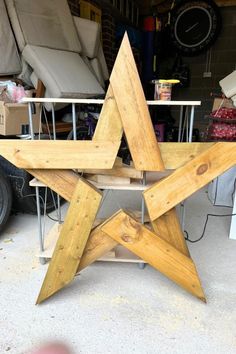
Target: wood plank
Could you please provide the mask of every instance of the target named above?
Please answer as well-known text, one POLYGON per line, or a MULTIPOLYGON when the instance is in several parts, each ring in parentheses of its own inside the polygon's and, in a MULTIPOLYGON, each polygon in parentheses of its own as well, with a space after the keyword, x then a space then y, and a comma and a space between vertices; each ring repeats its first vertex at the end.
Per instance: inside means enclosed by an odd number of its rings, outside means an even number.
POLYGON ((46 89, 42 81, 38 79, 36 91, 36 98, 44 97, 46 89))
POLYGON ((103 256, 108 252, 112 250, 117 244, 117 242, 102 231, 100 226, 98 226, 91 232, 82 257, 77 272, 79 272, 83 269, 103 256))
POLYGON ((118 108, 129 147, 136 169, 139 170, 156 171, 165 169, 164 167, 148 109, 142 87, 129 42, 127 34, 126 33, 117 56, 110 79, 110 81, 118 108))
POLYGON ((122 167, 123 165, 123 161, 121 157, 117 156, 115 161, 114 166, 118 167, 122 167))
POLYGON ((27 171, 41 182, 43 183, 57 193, 66 200, 70 202, 76 186, 79 180, 81 179, 79 175, 72 171, 64 170, 44 170, 36 169, 32 170, 28 169, 27 171))
MULTIPOLYGON (((11 140, 5 139, 0 141, 0 154, 18 167, 28 169, 33 168, 56 169, 69 169, 76 168, 86 173, 99 174, 105 174, 114 175, 120 177, 127 177, 141 179, 143 176, 142 172, 137 170, 130 166, 124 165, 121 167, 116 165, 113 167, 119 143, 107 142, 76 141, 41 141, 11 140)), ((200 153, 205 151, 215 143, 159 143, 160 149, 163 157, 163 161, 167 169, 175 169, 185 164, 200 153)))
POLYGON ((115 185, 130 185, 131 181, 130 178, 125 177, 121 177, 106 175, 102 175, 98 174, 94 175, 87 174, 83 176, 90 181, 94 181, 98 183, 110 185, 112 184, 115 185))
POLYGON ((169 211, 152 222, 152 226, 155 233, 156 233, 163 239, 168 242, 174 247, 181 252, 190 258, 190 254, 182 231, 177 213, 175 208, 174 208, 169 211))
POLYGON ((155 220, 156 219, 171 209, 218 176, 236 164, 236 143, 217 142, 207 150, 192 160, 182 167, 172 173, 171 175, 150 187, 143 193, 147 207, 151 220, 155 220))
POLYGON ((65 221, 62 227, 60 235, 58 240, 42 286, 36 303, 38 304, 45 300, 64 287, 72 281, 76 273, 78 267, 85 247, 93 224, 102 198, 101 192, 96 190, 87 183, 82 180, 79 180, 72 197, 65 221))
POLYGON ((128 214, 121 210, 101 226, 102 231, 137 255, 172 280, 189 292, 203 301, 206 301, 195 266, 192 260, 180 252, 168 243, 131 217, 128 214))
MULTIPOLYGON (((175 248, 181 252, 188 257, 190 257, 190 255, 184 235, 180 225, 175 207, 168 212, 156 219, 151 222, 154 232, 158 234, 163 239, 171 244, 175 248)), ((190 159, 196 156, 196 152, 194 149, 195 155, 191 151, 190 155, 186 154, 186 151, 179 150, 178 144, 174 144, 176 145, 174 151, 167 158, 167 164, 164 166, 170 166, 170 161, 174 163, 178 160, 178 156, 188 156, 190 159)), ((163 159, 163 153, 162 156, 163 159)))
POLYGON ((159 145, 163 161, 166 169, 176 169, 186 164, 186 163, 190 161, 201 153, 205 151, 215 144, 216 143, 159 143, 159 145))
POLYGON ((89 173, 94 174, 107 175, 119 177, 125 177, 135 179, 142 179, 143 177, 143 173, 142 171, 138 171, 134 168, 128 165, 124 164, 121 166, 114 165, 112 169, 108 170, 96 169, 91 169, 87 170, 85 169, 83 170, 79 169, 78 172, 89 173))
POLYGON ((121 141, 123 130, 119 112, 118 109, 111 86, 109 86, 107 92, 105 99, 99 118, 93 138, 93 141, 121 141))
MULTIPOLYGON (((77 174, 72 171, 60 170, 28 170, 29 173, 33 175, 38 179, 64 198, 66 200, 70 202, 76 186, 78 182, 81 178, 77 174)), ((88 265, 92 263, 109 251, 114 248, 117 243, 112 239, 105 234, 97 226, 90 235, 83 254, 78 270, 79 272, 83 269, 88 265)))
POLYGON ((98 183, 94 181, 90 181, 96 188, 104 190, 118 190, 137 191, 142 191, 146 189, 151 186, 151 184, 147 185, 142 185, 141 183, 133 182, 129 183, 131 184, 121 184, 123 185, 115 184, 108 184, 98 183))
POLYGON ((29 169, 87 169, 92 168, 111 169, 114 164, 119 146, 119 142, 103 141, 96 142, 90 141, 67 141, 59 140, 55 141, 45 140, 35 140, 31 141, 23 140, 6 140, 0 140, 0 154, 16 166, 20 168, 29 169))
MULTIPOLYGON (((63 223, 59 224, 60 223, 56 222, 46 235, 44 238, 44 251, 40 252, 37 254, 36 255, 37 257, 51 259, 56 246, 63 223)), ((96 228, 96 227, 101 224, 105 221, 104 217, 103 219, 96 219, 93 224, 92 229, 92 230, 96 228)))

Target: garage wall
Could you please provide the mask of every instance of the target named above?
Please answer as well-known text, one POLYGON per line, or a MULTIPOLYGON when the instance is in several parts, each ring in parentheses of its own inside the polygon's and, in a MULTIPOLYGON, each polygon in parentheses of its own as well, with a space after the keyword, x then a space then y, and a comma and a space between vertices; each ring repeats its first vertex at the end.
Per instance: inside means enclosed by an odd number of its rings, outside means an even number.
POLYGON ((204 119, 204 115, 208 114, 211 111, 213 99, 209 96, 212 91, 216 91, 220 92, 220 88, 218 82, 227 75, 231 73, 236 67, 236 6, 232 7, 224 7, 220 8, 223 21, 223 26, 222 31, 212 48, 212 61, 211 68, 212 78, 203 78, 203 72, 205 71, 206 61, 206 53, 192 58, 184 58, 184 62, 189 65, 191 72, 191 86, 188 88, 175 90, 173 98, 179 100, 183 99, 192 100, 201 100, 202 104, 201 108, 197 109, 196 120, 196 126, 203 130, 208 123, 208 120, 204 119))
MULTIPOLYGON (((206 53, 190 58, 185 57, 183 61, 189 65, 191 73, 191 83, 189 88, 179 89, 175 89, 172 98, 178 100, 202 100, 202 106, 196 110, 195 121, 195 126, 203 131, 208 124, 208 120, 203 117, 211 111, 213 100, 210 96, 211 91, 220 91, 218 81, 236 69, 236 6, 224 7, 220 8, 222 16, 223 27, 221 33, 216 42, 211 49, 212 51, 212 60, 210 69, 212 74, 212 78, 203 78, 203 72, 205 71, 206 61, 206 53)), ((104 52, 107 62, 110 73, 111 72, 117 52, 114 41, 115 35, 115 20, 110 12, 110 8, 103 5, 102 8, 102 22, 103 42, 104 52)), ((71 9, 72 15, 79 15, 79 0, 68 0, 71 9)), ((171 59, 166 61, 166 67, 173 65, 173 59, 171 59)), ((177 120, 179 115, 177 110, 173 110, 173 115, 177 120)))

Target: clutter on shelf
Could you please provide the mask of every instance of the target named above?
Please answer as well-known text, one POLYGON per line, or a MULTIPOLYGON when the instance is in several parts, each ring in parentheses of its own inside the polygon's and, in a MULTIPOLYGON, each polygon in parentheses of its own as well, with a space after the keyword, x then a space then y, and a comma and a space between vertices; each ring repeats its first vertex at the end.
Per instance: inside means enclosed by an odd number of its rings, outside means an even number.
POLYGON ((17 84, 17 83, 11 80, 7 80, 9 81, 0 81, 0 100, 4 102, 5 103, 20 103, 23 97, 32 97, 32 91, 28 90, 24 90, 26 89, 20 84, 17 84))
POLYGON ((236 109, 228 103, 226 108, 224 105, 224 99, 222 99, 218 107, 214 103, 213 110, 209 117, 210 121, 207 132, 207 140, 215 140, 236 141, 236 109))

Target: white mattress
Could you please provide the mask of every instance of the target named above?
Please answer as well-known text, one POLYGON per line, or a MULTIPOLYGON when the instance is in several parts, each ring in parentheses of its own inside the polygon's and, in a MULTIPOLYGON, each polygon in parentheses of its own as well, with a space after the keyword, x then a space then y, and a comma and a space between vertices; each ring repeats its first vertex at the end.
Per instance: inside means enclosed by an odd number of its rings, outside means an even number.
POLYGON ((100 42, 101 31, 101 27, 99 23, 82 18, 74 16, 74 20, 81 45, 82 49, 82 53, 89 58, 95 58, 97 55, 100 42))
POLYGON ((103 78, 105 81, 109 79, 109 73, 105 58, 101 42, 100 43, 98 50, 98 54, 97 56, 99 63, 100 63, 103 76, 103 78))
POLYGON ((12 32, 7 13, 4 2, 3 0, 0 0, 0 75, 5 76, 3 75, 8 75, 17 74, 21 72, 21 65, 14 37, 12 32))
POLYGON ((104 94, 104 90, 84 62, 78 53, 63 51, 41 47, 27 45, 22 54, 24 58, 30 65, 33 68, 36 75, 44 84, 50 96, 55 98, 60 97, 77 98, 96 97, 104 94))
POLYGON ((91 66, 98 81, 103 88, 105 88, 105 84, 102 71, 101 66, 97 58, 93 58, 95 59, 91 59, 90 62, 91 66))
POLYGON ((34 0, 5 0, 7 6, 10 19, 20 50, 23 51, 26 44, 37 46, 42 46, 66 51, 81 52, 81 46, 77 34, 74 22, 68 4, 66 0, 42 0, 38 1, 34 0))

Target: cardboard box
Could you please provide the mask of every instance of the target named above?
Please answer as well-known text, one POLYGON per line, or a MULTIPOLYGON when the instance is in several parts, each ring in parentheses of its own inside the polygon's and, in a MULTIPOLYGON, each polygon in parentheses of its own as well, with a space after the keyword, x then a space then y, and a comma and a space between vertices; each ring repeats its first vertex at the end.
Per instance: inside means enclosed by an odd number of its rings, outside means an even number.
MULTIPOLYGON (((10 103, 6 103, 0 100, 0 135, 8 136, 13 135, 25 134, 29 131, 28 104, 10 103)), ((34 133, 39 133, 40 113, 40 104, 36 104, 36 114, 33 115, 33 121, 34 133)))
POLYGON ((214 111, 220 108, 235 108, 231 99, 223 98, 225 99, 221 98, 215 98, 214 101, 212 111, 214 111))

